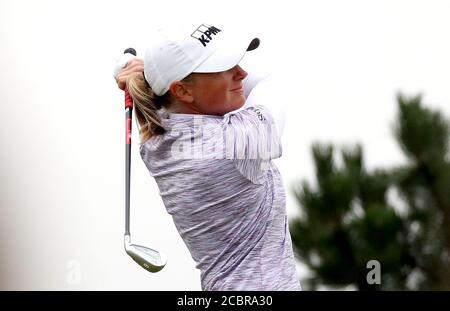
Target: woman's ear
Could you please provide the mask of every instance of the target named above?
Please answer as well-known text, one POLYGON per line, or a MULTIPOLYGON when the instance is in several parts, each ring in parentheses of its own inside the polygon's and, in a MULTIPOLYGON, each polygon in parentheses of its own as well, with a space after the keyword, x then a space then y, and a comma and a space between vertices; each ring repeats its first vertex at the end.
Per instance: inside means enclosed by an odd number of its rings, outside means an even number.
POLYGON ((194 100, 191 89, 189 86, 184 83, 180 81, 175 81, 170 85, 169 90, 171 93, 176 99, 176 100, 180 102, 189 104, 193 102, 194 100))

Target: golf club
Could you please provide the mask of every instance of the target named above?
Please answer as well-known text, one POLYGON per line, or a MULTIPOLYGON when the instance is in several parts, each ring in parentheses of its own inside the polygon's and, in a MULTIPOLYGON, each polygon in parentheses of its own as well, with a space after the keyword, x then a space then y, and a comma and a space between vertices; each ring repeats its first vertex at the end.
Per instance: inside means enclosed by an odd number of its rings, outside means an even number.
MULTIPOLYGON (((131 162, 131 144, 132 122, 133 101, 128 91, 127 87, 125 87, 125 105, 126 131, 125 135, 126 139, 126 183, 125 214, 125 227, 124 244, 127 254, 137 263, 149 272, 157 272, 164 268, 167 262, 167 257, 163 254, 153 249, 141 245, 131 244, 130 227, 130 184, 131 162)), ((124 55, 128 53, 136 56, 136 52, 133 48, 129 48, 124 51, 124 55)))

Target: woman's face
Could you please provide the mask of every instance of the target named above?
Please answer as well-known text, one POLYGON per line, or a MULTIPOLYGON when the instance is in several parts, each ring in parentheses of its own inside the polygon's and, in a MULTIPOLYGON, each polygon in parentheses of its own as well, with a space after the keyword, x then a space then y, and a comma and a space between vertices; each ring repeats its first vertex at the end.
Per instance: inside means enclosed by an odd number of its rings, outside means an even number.
POLYGON ((189 105, 190 113, 194 113, 212 115, 219 115, 221 116, 229 112, 241 108, 245 102, 245 99, 242 80, 248 75, 240 66, 236 65, 236 66, 224 72, 212 73, 195 73, 191 74, 191 80, 192 82, 189 86, 193 101, 189 105))

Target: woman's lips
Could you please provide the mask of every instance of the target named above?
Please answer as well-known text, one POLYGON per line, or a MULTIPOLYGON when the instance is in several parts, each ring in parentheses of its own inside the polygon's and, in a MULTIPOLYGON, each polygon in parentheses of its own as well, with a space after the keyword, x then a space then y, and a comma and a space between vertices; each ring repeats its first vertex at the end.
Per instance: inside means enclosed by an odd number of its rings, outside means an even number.
POLYGON ((240 86, 240 87, 233 89, 229 90, 232 92, 238 92, 243 91, 243 86, 240 86))

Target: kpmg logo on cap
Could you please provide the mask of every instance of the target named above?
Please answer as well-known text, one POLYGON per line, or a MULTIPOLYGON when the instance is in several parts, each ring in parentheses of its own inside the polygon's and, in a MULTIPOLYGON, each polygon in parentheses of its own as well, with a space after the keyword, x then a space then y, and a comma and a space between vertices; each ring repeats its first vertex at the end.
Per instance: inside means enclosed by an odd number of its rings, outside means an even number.
POLYGON ((204 47, 210 42, 217 33, 221 32, 221 30, 213 26, 212 26, 205 24, 201 24, 190 36, 196 39, 197 39, 201 42, 204 47))

